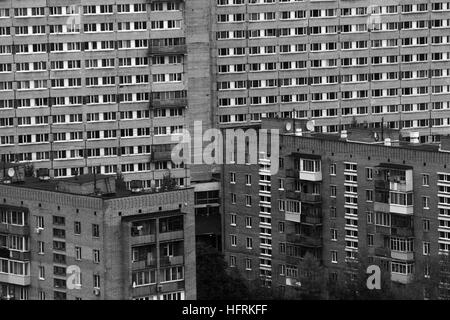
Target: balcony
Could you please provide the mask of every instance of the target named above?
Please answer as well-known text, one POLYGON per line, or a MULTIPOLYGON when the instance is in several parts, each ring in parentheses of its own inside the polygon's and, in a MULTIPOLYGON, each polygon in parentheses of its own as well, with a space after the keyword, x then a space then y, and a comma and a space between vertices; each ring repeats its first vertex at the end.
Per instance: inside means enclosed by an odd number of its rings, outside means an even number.
POLYGON ((301 219, 301 214, 299 213, 294 212, 290 212, 286 211, 285 214, 285 219, 286 221, 290 221, 300 223, 301 219))
POLYGON ((405 252, 395 251, 391 251, 391 258, 394 259, 407 261, 414 260, 414 252, 405 252))
POLYGON ((375 250, 375 255, 379 257, 389 257, 390 255, 389 251, 391 251, 387 248, 383 247, 376 247, 375 250))
POLYGON ((179 231, 168 232, 160 233, 159 236, 159 241, 166 241, 173 240, 182 239, 184 238, 184 234, 183 230, 179 230, 179 231))
POLYGON ((317 216, 311 216, 303 215, 302 214, 300 223, 304 224, 317 225, 322 224, 322 218, 317 216))
POLYGON ((28 225, 24 225, 24 226, 8 224, 0 223, 0 233, 8 234, 21 235, 26 236, 30 235, 30 228, 28 225))
POLYGON ((297 191, 287 191, 286 194, 287 197, 293 199, 299 200, 302 202, 314 204, 319 203, 322 201, 321 195, 319 194, 305 193, 297 191))
POLYGON ((403 284, 407 284, 413 281, 413 274, 404 274, 391 272, 391 281, 398 282, 403 284))
POLYGON ((389 203, 381 202, 374 201, 374 211, 383 212, 388 213, 386 212, 390 212, 390 207, 389 203))
POLYGON ((136 261, 132 262, 132 266, 131 267, 133 271, 138 270, 146 269, 151 268, 156 268, 156 260, 154 259, 145 259, 147 260, 136 261))
POLYGON ((162 266, 179 265, 184 263, 184 256, 180 255, 182 256, 168 256, 160 257, 160 265, 162 266))
POLYGON ((0 273, 0 282, 22 286, 29 286, 31 283, 31 278, 29 275, 27 276, 0 273))
POLYGON ((153 161, 168 161, 172 160, 172 151, 175 146, 176 145, 156 145, 152 146, 151 155, 152 162, 153 161))
POLYGON ((391 228, 387 226, 382 226, 376 225, 375 228, 376 233, 378 233, 384 235, 391 235, 391 228))
POLYGON ((154 100, 152 100, 151 105, 151 107, 183 107, 187 106, 187 99, 185 98, 176 98, 174 99, 154 100))
POLYGON ((391 235, 395 236, 404 237, 412 237, 414 236, 414 232, 413 228, 409 227, 396 227, 392 226, 391 229, 391 235))
POLYGON ((407 215, 413 215, 414 210, 414 206, 412 205, 406 205, 390 204, 389 207, 389 212, 394 213, 402 214, 407 215))
POLYGON ((322 239, 320 235, 314 236, 310 236, 291 233, 286 235, 286 239, 288 243, 289 242, 305 246, 318 247, 322 246, 322 239))
POLYGON ((20 251, 10 250, 10 256, 9 258, 13 260, 28 261, 30 260, 31 255, 30 251, 26 251, 24 252, 20 251))
POLYGON ((384 180, 375 180, 375 189, 388 190, 389 190, 389 182, 384 180))
POLYGON ((300 171, 299 174, 299 179, 302 180, 311 181, 315 182, 322 181, 322 172, 320 171, 314 172, 304 171, 300 171))
POLYGON ((155 243, 156 241, 156 236, 153 234, 146 234, 148 235, 143 235, 130 237, 130 244, 133 245, 137 245, 151 243, 155 243))

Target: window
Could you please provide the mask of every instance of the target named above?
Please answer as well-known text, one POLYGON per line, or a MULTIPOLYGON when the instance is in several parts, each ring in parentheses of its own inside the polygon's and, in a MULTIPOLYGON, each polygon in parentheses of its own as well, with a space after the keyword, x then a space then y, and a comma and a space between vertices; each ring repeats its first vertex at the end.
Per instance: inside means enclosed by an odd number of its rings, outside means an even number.
POLYGON ((246 228, 251 228, 252 226, 252 219, 251 217, 247 217, 245 218, 246 224, 246 228))
POLYGON ((283 222, 279 222, 278 228, 280 233, 284 233, 285 231, 285 223, 283 222))
POLYGON ((230 195, 231 199, 231 203, 234 204, 236 204, 236 194, 235 193, 231 193, 230 195))
POLYGON ((79 235, 81 234, 81 222, 79 221, 75 221, 74 224, 74 234, 79 235))
POLYGON ((373 246, 374 240, 374 235, 372 234, 368 234, 367 237, 367 242, 368 246, 373 246))
POLYGON ((246 185, 251 185, 251 175, 247 174, 246 175, 246 185))
POLYGON ((425 186, 429 186, 429 175, 427 174, 423 174, 422 177, 422 185, 425 186))
POLYGON ((236 257, 234 256, 230 256, 230 267, 235 267, 236 265, 236 257))
POLYGON ((94 249, 93 250, 93 262, 96 263, 100 263, 100 250, 94 249))
POLYGON ((373 178, 373 168, 367 168, 365 169, 366 173, 366 179, 368 180, 372 180, 373 178))
POLYGON ((249 208, 252 204, 252 199, 250 195, 245 195, 245 198, 246 206, 249 206, 249 208))
POLYGON ((75 246, 75 259, 77 260, 81 260, 82 258, 82 248, 77 246, 75 246))
POLYGON ((336 263, 338 262, 337 257, 337 251, 333 250, 329 252, 331 252, 331 261, 332 263, 336 263))
POLYGON ((230 235, 231 246, 236 247, 237 245, 237 236, 235 235, 230 235))
POLYGON ((252 249, 253 245, 253 239, 251 237, 247 237, 246 240, 246 248, 248 249, 252 249))
POLYGON ((252 268, 252 260, 247 258, 245 264, 246 270, 251 270, 252 268))
POLYGON ((369 202, 373 202, 373 190, 366 190, 366 201, 369 202))
POLYGON ((284 190, 284 184, 285 180, 283 179, 279 179, 279 188, 280 190, 284 190))
POLYGON ((92 231, 93 237, 97 238, 100 237, 100 232, 99 225, 97 224, 93 224, 92 227, 92 231))
POLYGON ((45 280, 45 267, 43 266, 39 266, 39 280, 45 280))
POLYGON ((336 164, 331 164, 330 167, 330 175, 336 175, 336 164))
POLYGON ((336 211, 336 207, 332 206, 331 208, 330 206, 330 217, 332 218, 336 218, 337 216, 336 211))
POLYGON ((42 216, 36 216, 36 227, 38 228, 42 228, 43 230, 44 226, 44 217, 42 216))
POLYGON ((38 241, 38 254, 44 254, 45 250, 45 243, 42 241, 38 241))
POLYGON ((336 197, 337 187, 334 185, 330 185, 330 197, 336 197))
POLYGON ((369 224, 373 224, 373 212, 371 211, 367 211, 367 223, 369 224))
POLYGON ((232 184, 236 183, 236 174, 233 172, 231 172, 230 175, 230 183, 234 183, 232 184))
POLYGON ((423 242, 423 255, 430 255, 430 243, 428 242, 423 242))
POLYGON ((333 241, 337 241, 337 229, 330 228, 332 229, 330 229, 331 235, 331 240, 333 241))
POLYGON ((100 275, 93 275, 93 279, 94 287, 95 288, 99 289, 100 287, 100 275))
POLYGON ((430 229, 430 220, 428 219, 423 219, 423 231, 429 231, 430 229))
POLYGON ((422 198, 423 208, 425 209, 429 209, 429 197, 427 196, 423 196, 422 198))
POLYGON ((236 226, 236 223, 237 215, 233 213, 231 214, 230 215, 230 225, 235 226, 236 226))

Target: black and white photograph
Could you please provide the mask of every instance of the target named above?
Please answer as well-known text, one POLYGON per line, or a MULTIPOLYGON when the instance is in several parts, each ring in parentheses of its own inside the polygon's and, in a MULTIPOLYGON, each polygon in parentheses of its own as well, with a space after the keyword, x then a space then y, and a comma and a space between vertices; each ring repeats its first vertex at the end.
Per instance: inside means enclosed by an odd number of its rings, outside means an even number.
POLYGON ((264 318, 314 305, 316 310, 339 301, 448 300, 450 291, 450 1, 443 0, 0 0, 0 306, 19 300, 118 300, 158 309, 164 299, 169 318, 264 318))

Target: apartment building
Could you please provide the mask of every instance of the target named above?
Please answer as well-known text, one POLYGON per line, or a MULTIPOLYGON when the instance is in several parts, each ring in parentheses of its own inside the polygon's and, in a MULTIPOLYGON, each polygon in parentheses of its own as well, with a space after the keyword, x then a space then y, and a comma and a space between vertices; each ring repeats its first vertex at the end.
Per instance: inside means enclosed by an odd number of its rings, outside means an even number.
MULTIPOLYGON (((448 226, 450 158, 448 137, 442 137, 442 144, 419 144, 419 133, 414 133, 409 141, 405 140, 398 131, 385 129, 353 128, 338 134, 325 134, 307 130, 305 122, 283 119, 263 120, 262 128, 277 128, 281 131, 280 144, 279 173, 270 176, 270 159, 261 156, 258 164, 224 165, 224 249, 230 268, 236 268, 249 280, 260 278, 268 285, 288 290, 298 285, 300 271, 299 266, 305 254, 310 253, 322 263, 331 279, 337 280, 348 269, 347 262, 365 255, 397 284, 407 284, 414 280, 414 276, 425 277, 441 272, 438 266, 429 261, 449 252, 449 231, 448 226)), ((439 294, 449 296, 444 286, 439 294)))
POLYGON ((0 185, 1 202, 0 207, 0 289, 1 299, 16 300, 97 300, 122 299, 167 300, 196 299, 194 190, 190 188, 156 193, 135 193, 116 187, 114 177, 99 175, 85 175, 72 178, 44 181, 33 178, 26 178, 25 183, 19 181, 0 185))
POLYGON ((205 126, 210 127, 211 110, 210 97, 202 93, 206 87, 210 92, 209 34, 200 28, 209 15, 203 14, 205 1, 197 1, 186 6, 185 1, 135 0, 117 0, 91 1, 21 0, 23 1, 0 1, 0 153, 3 162, 32 162, 36 169, 48 168, 50 176, 60 178, 92 173, 107 174, 123 173, 126 182, 139 179, 144 188, 158 188, 168 171, 182 187, 190 184, 190 169, 182 164, 171 163, 172 137, 190 126, 191 119, 203 120, 205 126), (208 53, 205 64, 202 60, 202 50, 208 53), (189 99, 193 104, 187 115, 189 99), (192 36, 187 39, 187 29, 192 36), (191 21, 188 28, 185 19, 191 21), (203 10, 194 11, 203 5, 203 10), (188 91, 188 79, 191 83, 188 91))
POLYGON ((260 122, 263 117, 287 117, 313 120, 316 132, 337 132, 353 123, 367 123, 370 128, 379 128, 383 121, 387 127, 419 132, 421 141, 433 141, 448 128, 449 88, 450 45, 448 37, 450 4, 439 0, 423 1, 378 1, 256 0, 216 0, 214 9, 215 23, 212 30, 216 40, 212 58, 216 65, 217 99, 217 121, 221 126, 240 125, 260 122))

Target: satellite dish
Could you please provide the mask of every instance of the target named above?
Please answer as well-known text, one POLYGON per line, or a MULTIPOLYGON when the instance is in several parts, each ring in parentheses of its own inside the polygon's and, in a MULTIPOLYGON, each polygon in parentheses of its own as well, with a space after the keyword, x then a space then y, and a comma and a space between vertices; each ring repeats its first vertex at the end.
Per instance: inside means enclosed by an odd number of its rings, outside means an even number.
POLYGON ((376 132, 374 132, 374 137, 375 141, 378 141, 379 139, 378 133, 376 132))
POLYGON ((314 127, 315 121, 313 120, 311 120, 306 123, 306 127, 308 131, 314 131, 314 127))
POLYGON ((291 131, 292 127, 292 123, 290 122, 286 122, 286 123, 285 127, 287 131, 291 131))
POLYGON ((9 168, 7 174, 8 172, 8 176, 12 178, 13 176, 14 178, 15 172, 14 168, 9 168))

